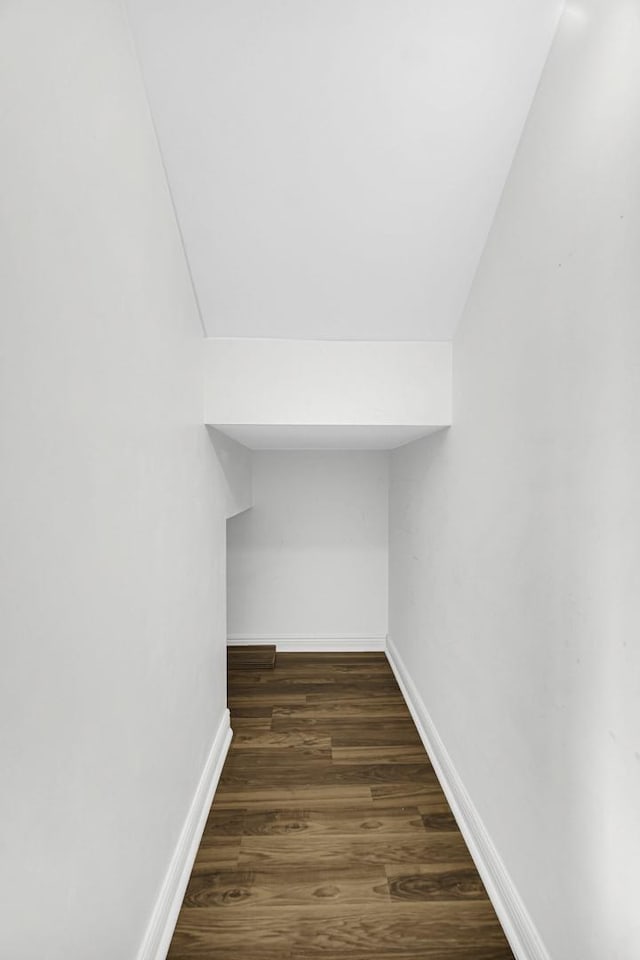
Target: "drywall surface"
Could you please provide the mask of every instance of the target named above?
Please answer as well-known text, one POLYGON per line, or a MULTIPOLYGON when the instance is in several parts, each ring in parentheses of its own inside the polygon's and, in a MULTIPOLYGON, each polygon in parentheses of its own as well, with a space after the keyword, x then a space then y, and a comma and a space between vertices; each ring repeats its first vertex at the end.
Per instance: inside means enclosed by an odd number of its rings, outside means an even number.
POLYGON ((254 507, 228 523, 228 626, 230 636, 252 637, 351 638, 385 638, 387 631, 387 590, 388 454, 383 452, 254 452, 253 456, 254 507))
POLYGON ((117 0, 29 0, 3 6, 0 15, 0 94, 2 121, 0 224, 0 739, 0 903, 0 956, 17 960, 134 960, 225 707, 225 526, 227 479, 211 438, 201 423, 202 332, 123 8, 117 0))
POLYGON ((209 436, 216 452, 219 479, 221 483, 221 491, 224 495, 225 511, 225 518, 230 518, 250 508, 253 501, 252 478, 252 457, 250 449, 216 430, 212 427, 208 427, 209 436))
POLYGON ((387 340, 450 340, 461 314, 552 37, 563 0, 278 0, 128 0, 145 78, 209 336, 387 340))
POLYGON ((451 344, 446 342, 377 342, 252 339, 206 339, 205 344, 205 421, 212 424, 368 425, 408 425, 443 426, 451 423, 451 378, 452 356, 451 344))
POLYGON ((218 432, 253 450, 391 450, 447 427, 380 425, 301 425, 229 424, 217 426, 218 432))
POLYGON ((547 947, 551 960, 635 960, 640 954, 637 865, 640 860, 640 576, 640 269, 640 4, 635 0, 573 0, 566 8, 454 346, 454 428, 392 454, 390 542, 390 632, 481 815, 547 947))

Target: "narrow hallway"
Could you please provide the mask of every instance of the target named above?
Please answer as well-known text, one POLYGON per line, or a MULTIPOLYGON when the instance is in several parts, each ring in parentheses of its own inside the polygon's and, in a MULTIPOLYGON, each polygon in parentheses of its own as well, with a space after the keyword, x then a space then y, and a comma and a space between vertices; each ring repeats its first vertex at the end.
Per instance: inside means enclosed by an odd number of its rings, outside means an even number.
POLYGON ((510 960, 512 954, 432 768, 386 658, 382 653, 358 654, 278 654, 275 669, 229 671, 229 699, 234 737, 201 843, 169 953, 169 960, 237 960, 296 960, 304 958, 475 960, 510 960))

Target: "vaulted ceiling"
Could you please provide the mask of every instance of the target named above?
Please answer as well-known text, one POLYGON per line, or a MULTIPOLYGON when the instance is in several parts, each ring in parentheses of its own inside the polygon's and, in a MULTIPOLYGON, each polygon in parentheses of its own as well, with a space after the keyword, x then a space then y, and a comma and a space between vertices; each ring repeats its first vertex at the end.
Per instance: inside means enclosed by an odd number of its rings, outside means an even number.
POLYGON ((450 339, 460 318, 560 13, 562 0, 128 0, 131 20, 159 140, 205 326, 209 336, 325 339, 412 340, 450 339))

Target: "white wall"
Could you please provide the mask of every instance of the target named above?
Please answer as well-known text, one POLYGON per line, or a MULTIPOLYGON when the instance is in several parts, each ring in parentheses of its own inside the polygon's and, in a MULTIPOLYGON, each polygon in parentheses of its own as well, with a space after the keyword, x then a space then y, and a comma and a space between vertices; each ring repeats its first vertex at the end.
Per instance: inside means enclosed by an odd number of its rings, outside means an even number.
POLYGON ((559 15, 561 0, 217 0, 128 0, 146 82, 209 336, 387 340, 450 339, 460 317, 559 15))
POLYGON ((244 446, 235 442, 210 426, 207 429, 216 454, 217 465, 217 485, 224 497, 225 511, 226 518, 230 518, 250 508, 253 502, 252 471, 252 455, 250 450, 244 446))
POLYGON ((454 429, 393 453, 391 492, 391 587, 390 632, 553 960, 636 960, 640 953, 637 867, 640 857, 640 499, 640 9, 638 0, 573 0, 567 5, 454 347, 454 429))
POLYGON ((374 425, 449 425, 451 421, 451 378, 452 356, 451 344, 446 342, 420 342, 312 341, 264 339, 206 339, 205 344, 205 420, 211 424, 374 425))
POLYGON ((384 638, 387 632, 388 514, 388 454, 379 452, 256 452, 253 456, 254 508, 228 523, 228 628, 231 637, 326 638, 384 638))
POLYGON ((0 17, 0 181, 0 624, 2 667, 0 671, 0 903, 0 956, 15 960, 134 960, 225 706, 225 639, 224 550, 227 478, 202 421, 202 332, 123 8, 118 0, 30 0, 2 6, 0 17))

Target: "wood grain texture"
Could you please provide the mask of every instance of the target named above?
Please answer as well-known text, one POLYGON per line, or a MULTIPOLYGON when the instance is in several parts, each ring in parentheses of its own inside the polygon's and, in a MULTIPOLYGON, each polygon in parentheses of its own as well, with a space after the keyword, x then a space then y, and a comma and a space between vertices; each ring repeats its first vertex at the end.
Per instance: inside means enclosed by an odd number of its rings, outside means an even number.
POLYGON ((304 833, 306 837, 331 835, 352 838, 377 836, 382 834, 424 836, 423 819, 415 807, 390 808, 374 813, 370 805, 351 805, 339 807, 335 805, 325 807, 276 810, 227 809, 213 808, 207 822, 205 836, 241 837, 246 836, 300 835, 304 833))
POLYGON ((274 668, 229 670, 229 700, 234 738, 207 823, 169 952, 169 960, 339 960, 514 960, 383 653, 355 654, 279 654, 274 668))
POLYGON ((276 656, 276 646, 264 644, 259 645, 227 646, 227 664, 229 670, 239 669, 243 670, 258 669, 270 669, 275 666, 276 656))

